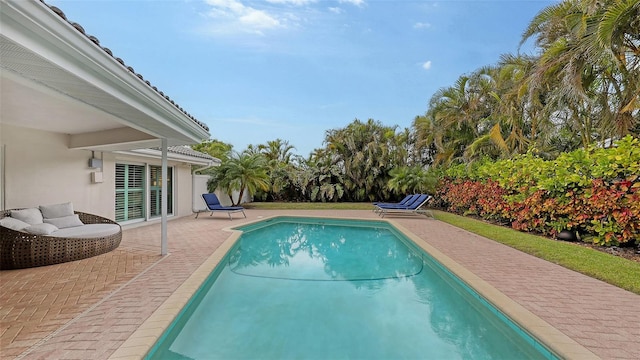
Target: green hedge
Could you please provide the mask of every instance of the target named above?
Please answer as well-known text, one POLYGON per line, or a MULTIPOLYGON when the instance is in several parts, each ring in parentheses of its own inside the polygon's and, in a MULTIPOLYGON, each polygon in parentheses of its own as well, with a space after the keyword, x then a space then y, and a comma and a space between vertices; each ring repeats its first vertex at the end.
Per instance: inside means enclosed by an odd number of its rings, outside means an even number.
POLYGON ((628 135, 610 148, 591 148, 563 154, 554 160, 545 160, 532 153, 518 156, 512 159, 493 162, 480 162, 471 166, 455 165, 446 170, 438 188, 437 197, 441 205, 450 211, 462 214, 475 214, 487 219, 511 225, 514 229, 537 232, 552 236, 565 229, 579 232, 584 239, 601 245, 640 244, 640 141, 628 135))

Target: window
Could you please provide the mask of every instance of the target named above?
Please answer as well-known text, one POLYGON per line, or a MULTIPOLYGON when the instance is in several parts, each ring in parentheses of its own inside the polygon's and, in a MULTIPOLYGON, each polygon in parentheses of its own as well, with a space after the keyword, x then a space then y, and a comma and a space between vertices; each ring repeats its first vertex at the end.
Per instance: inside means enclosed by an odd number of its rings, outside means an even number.
MULTIPOLYGON (((161 216, 161 197, 162 193, 161 188, 161 179, 162 168, 159 166, 149 166, 150 178, 149 194, 150 204, 150 212, 149 210, 150 217, 156 217, 161 216)), ((173 178, 172 174, 173 172, 171 167, 168 167, 167 172, 167 189, 168 193, 167 202, 167 214, 173 214, 172 195, 173 186, 172 181, 173 178)))
POLYGON ((145 219, 145 186, 144 182, 145 178, 145 166, 141 165, 120 164, 116 164, 115 195, 116 222, 120 222, 137 219, 145 219))

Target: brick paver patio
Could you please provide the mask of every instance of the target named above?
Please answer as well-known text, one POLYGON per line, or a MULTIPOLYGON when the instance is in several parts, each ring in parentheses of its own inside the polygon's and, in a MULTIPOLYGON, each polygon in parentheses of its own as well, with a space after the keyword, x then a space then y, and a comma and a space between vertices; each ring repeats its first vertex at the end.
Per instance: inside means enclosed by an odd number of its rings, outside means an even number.
MULTIPOLYGON (((286 214, 378 218, 371 211, 285 211, 247 210, 247 220, 235 217, 232 223, 223 215, 180 218, 169 222, 169 256, 159 257, 160 226, 157 224, 124 230, 121 247, 110 253, 89 259, 46 267, 0 272, 0 359, 106 359, 118 349, 124 342, 231 234, 223 228, 269 216, 286 214)), ((438 221, 421 217, 393 217, 395 221, 435 248, 598 356, 605 359, 640 359, 640 296, 566 269, 438 221)))

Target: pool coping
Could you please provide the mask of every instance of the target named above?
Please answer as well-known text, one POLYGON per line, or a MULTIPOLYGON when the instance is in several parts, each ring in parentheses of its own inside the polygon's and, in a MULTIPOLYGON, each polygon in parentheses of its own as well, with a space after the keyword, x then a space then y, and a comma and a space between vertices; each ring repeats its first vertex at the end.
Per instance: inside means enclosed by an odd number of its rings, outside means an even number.
MULTIPOLYGON (((342 217, 339 219, 373 221, 384 221, 392 225, 423 250, 431 256, 511 320, 520 326, 535 339, 543 344, 559 357, 567 359, 600 359, 595 354, 510 298, 485 281, 432 246, 392 219, 373 220, 369 218, 351 217, 342 217)), ((187 279, 166 301, 155 311, 142 324, 109 358, 113 360, 141 359, 145 357, 168 328, 180 312, 234 245, 240 237, 242 231, 233 229, 238 225, 223 228, 231 234, 187 279)), ((283 217, 283 215, 274 215, 260 218, 241 224, 243 226, 271 219, 283 217)), ((338 219, 331 216, 288 215, 286 217, 338 219)))

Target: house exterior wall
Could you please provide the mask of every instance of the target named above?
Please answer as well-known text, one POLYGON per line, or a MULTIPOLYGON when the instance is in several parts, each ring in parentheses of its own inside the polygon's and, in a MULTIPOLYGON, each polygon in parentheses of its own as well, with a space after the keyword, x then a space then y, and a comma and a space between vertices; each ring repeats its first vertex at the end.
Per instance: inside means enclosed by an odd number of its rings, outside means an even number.
MULTIPOLYGON (((183 163, 172 161, 168 161, 168 166, 173 167, 174 175, 174 212, 173 216, 179 217, 192 215, 192 195, 193 189, 191 169, 191 164, 183 163)), ((132 155, 115 153, 111 154, 113 158, 111 165, 115 174, 115 163, 143 164, 157 166, 161 166, 161 160, 148 157, 140 157, 132 155)), ((115 203, 115 194, 113 200, 115 203)), ((113 188, 116 188, 114 183, 113 188)))
POLYGON ((104 176, 105 182, 98 184, 91 184, 91 172, 96 171, 87 167, 91 152, 83 150, 69 150, 67 146, 69 139, 68 135, 4 125, 0 126, 0 141, 4 147, 4 178, 5 194, 4 205, 6 209, 21 208, 72 201, 76 210, 113 218, 114 210, 113 202, 114 196, 113 167, 105 166, 104 176))
MULTIPOLYGON (((96 152, 95 157, 103 159, 103 183, 92 183, 91 173, 100 170, 90 168, 88 163, 93 154, 87 150, 68 149, 69 135, 0 124, 0 146, 3 150, 4 162, 3 174, 4 197, 2 206, 6 209, 30 207, 72 201, 75 210, 100 215, 111 219, 115 219, 115 163, 124 162, 161 166, 161 159, 121 155, 117 153, 96 152)), ((186 163, 168 161, 168 165, 174 168, 174 217, 192 215, 192 189, 191 166, 186 163)))
POLYGON ((185 164, 179 164, 174 167, 175 175, 175 190, 174 200, 175 198, 174 212, 175 216, 188 216, 193 214, 192 207, 192 202, 193 184, 191 170, 191 165, 185 164))
POLYGON ((203 175, 199 174, 194 176, 193 181, 193 193, 192 206, 194 212, 201 211, 205 210, 207 207, 202 197, 202 194, 208 193, 208 188, 207 184, 210 177, 209 175, 203 175))
MULTIPOLYGON (((203 211, 207 208, 202 198, 202 194, 208 193, 208 182, 211 176, 207 175, 194 175, 193 198, 193 212, 203 211)), ((221 204, 225 206, 232 206, 232 201, 227 192, 218 188, 215 192, 221 204)), ((243 195, 243 198, 240 204, 247 203, 252 201, 252 197, 246 190, 243 195)), ((240 191, 233 191, 232 196, 237 199, 240 191)))

